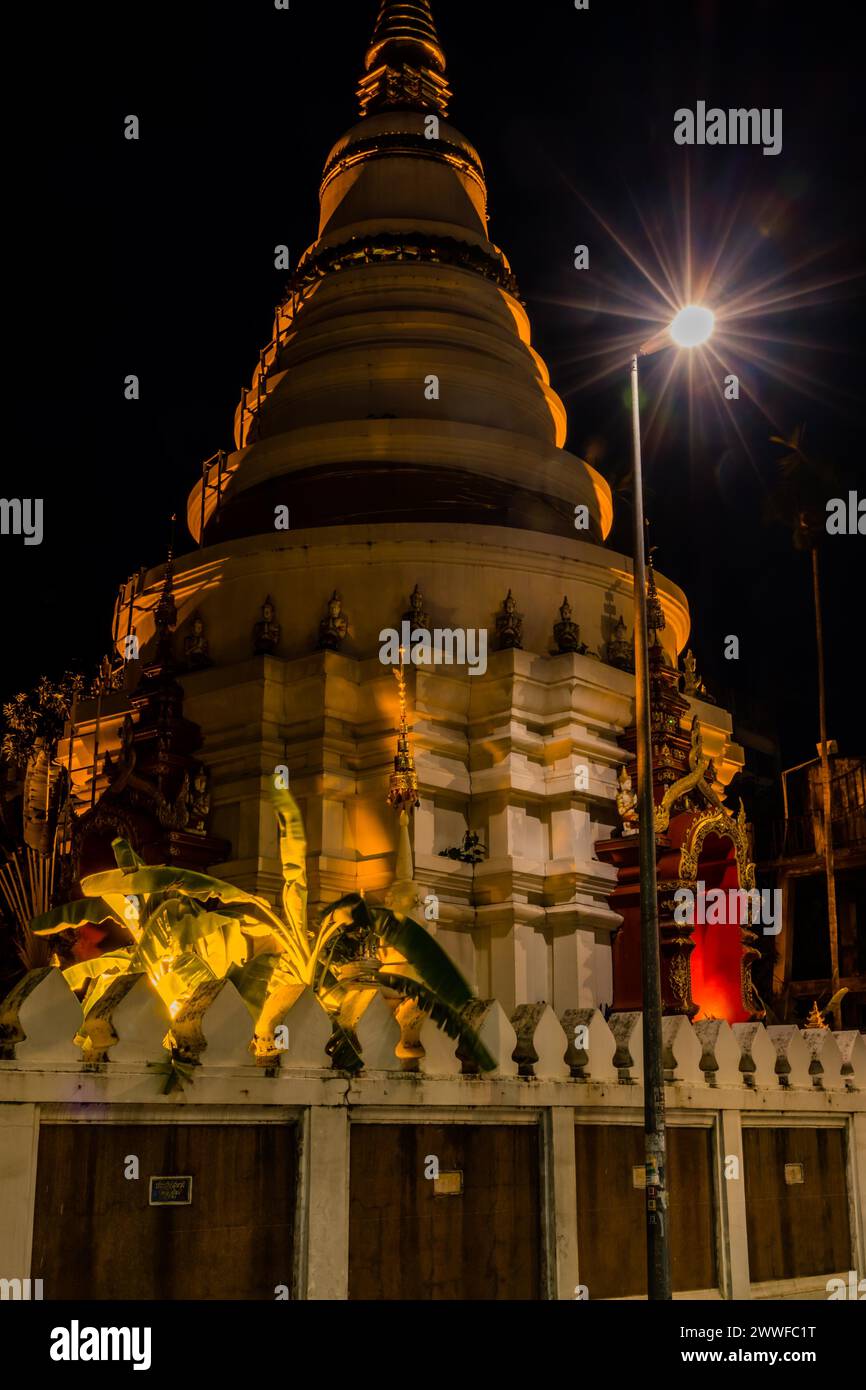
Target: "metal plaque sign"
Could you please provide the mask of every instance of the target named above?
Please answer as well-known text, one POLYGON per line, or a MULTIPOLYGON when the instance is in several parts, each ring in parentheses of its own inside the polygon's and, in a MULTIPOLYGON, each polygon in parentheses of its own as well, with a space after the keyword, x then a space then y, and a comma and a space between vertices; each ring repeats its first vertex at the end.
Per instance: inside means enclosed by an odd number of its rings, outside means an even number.
POLYGON ((193 1179, 191 1175, 182 1176, 151 1176, 149 1180, 149 1205, 189 1205, 192 1201, 192 1185, 193 1179))
POLYGON ((448 1196, 463 1195, 463 1174, 461 1170, 442 1172, 433 1179, 433 1186, 434 1196, 448 1196))

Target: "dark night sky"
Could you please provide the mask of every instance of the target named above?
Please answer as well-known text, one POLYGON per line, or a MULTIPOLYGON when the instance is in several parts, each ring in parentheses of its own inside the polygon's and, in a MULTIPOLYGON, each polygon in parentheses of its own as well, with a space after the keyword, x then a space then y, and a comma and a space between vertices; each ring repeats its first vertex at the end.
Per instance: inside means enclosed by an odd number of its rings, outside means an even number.
MULTIPOLYGON (((375 14, 375 0, 293 0, 288 14, 264 0, 184 5, 151 2, 146 7, 96 6, 32 10, 33 35, 20 49, 26 80, 8 140, 7 190, 14 188, 13 250, 6 255, 7 285, 18 305, 5 324, 11 349, 2 495, 44 495, 47 533, 40 548, 0 538, 4 609, 2 696, 78 660, 90 671, 107 646, 116 583, 164 556, 170 511, 182 513, 202 460, 230 443, 231 413, 269 331, 285 275, 273 268, 273 246, 286 242, 294 260, 315 239, 318 185, 324 156, 355 117, 354 91, 375 14), (131 371, 143 379, 143 401, 125 403, 122 378, 131 371), (132 111, 142 118, 142 141, 125 142, 121 122, 132 111)), ((641 5, 592 0, 590 12, 576 12, 570 0, 508 6, 466 0, 433 0, 455 96, 450 117, 482 153, 490 191, 491 235, 510 258, 533 322, 534 339, 570 412, 570 449, 598 452, 604 472, 620 471, 628 457, 627 377, 579 389, 591 366, 578 359, 624 325, 582 305, 607 302, 610 282, 638 288, 642 279, 588 211, 587 202, 645 253, 637 209, 657 224, 672 250, 686 169, 691 182, 696 248, 705 251, 734 206, 734 242, 750 251, 745 282, 781 273, 783 286, 855 273, 863 230, 862 167, 853 164, 863 142, 847 7, 705 0, 641 5), (702 99, 710 105, 783 108, 784 151, 774 159, 753 148, 683 150, 673 143, 673 111, 702 99), (573 270, 573 246, 591 246, 591 271, 573 270)), ((700 400, 690 438, 685 381, 673 387, 667 429, 646 440, 646 468, 659 568, 685 588, 691 602, 699 664, 715 694, 780 735, 788 764, 813 755, 816 734, 815 657, 808 563, 791 551, 788 533, 763 521, 764 499, 776 465, 769 421, 745 399, 736 408, 739 434, 700 400), (742 640, 739 664, 722 660, 722 639, 733 632, 742 640)), ((742 374, 782 429, 806 419, 813 448, 852 471, 852 485, 866 491, 855 350, 864 282, 856 279, 768 319, 767 332, 798 340, 772 350, 800 387, 747 368, 742 374)), ((824 544, 830 730, 847 754, 862 753, 862 695, 852 663, 862 635, 864 541, 844 536, 824 544)), ((653 358, 644 377, 648 413, 665 364, 653 358)), ((627 547, 628 513, 623 507, 612 542, 627 547)))

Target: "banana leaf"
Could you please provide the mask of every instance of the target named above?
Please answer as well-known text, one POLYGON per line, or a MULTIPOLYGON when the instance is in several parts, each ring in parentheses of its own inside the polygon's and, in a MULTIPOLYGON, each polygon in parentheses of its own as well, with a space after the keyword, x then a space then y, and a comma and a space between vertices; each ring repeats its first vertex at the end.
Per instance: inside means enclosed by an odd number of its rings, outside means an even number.
POLYGON ((418 973, 431 993, 453 1010, 458 1010, 474 997, 466 980, 447 954, 431 934, 412 918, 399 916, 387 909, 373 908, 370 914, 377 933, 386 944, 399 952, 418 973))
POLYGON ((227 972, 256 1022, 260 1017, 271 986, 275 966, 280 959, 278 955, 261 953, 242 965, 231 965, 227 972))
POLYGON ((379 978, 382 985, 399 993, 404 997, 413 999, 449 1037, 461 1042, 466 1052, 482 1071, 494 1070, 497 1063, 472 1027, 461 1016, 458 1010, 450 1007, 435 995, 425 984, 402 975, 380 972, 379 978))
POLYGON ((116 951, 107 952, 97 957, 68 966, 62 972, 67 983, 73 991, 77 990, 89 979, 94 979, 103 975, 112 976, 128 973, 132 967, 134 951, 127 948, 116 951))
POLYGON ((157 909, 148 915, 146 924, 143 928, 135 949, 136 966, 152 978, 159 974, 161 962, 166 958, 175 954, 171 924, 165 913, 167 904, 163 901, 157 909))
POLYGON ((166 892, 205 902, 214 899, 224 903, 243 904, 252 918, 272 925, 275 921, 285 930, 280 920, 262 899, 249 894, 237 886, 207 875, 173 866, 146 866, 133 871, 111 870, 89 876, 82 881, 83 890, 89 894, 117 894, 145 896, 160 892, 166 892))
POLYGON ((325 1048, 326 1054, 331 1057, 333 1067, 339 1070, 354 1072, 361 1070, 363 1066, 363 1059, 359 1042, 353 1030, 345 1028, 334 1020, 333 1033, 325 1048))
POLYGON ((232 966, 242 966, 247 960, 247 945, 236 923, 230 923, 206 934, 199 938, 194 947, 195 953, 208 964, 218 978, 225 978, 232 966))
POLYGON ((86 897, 51 910, 33 919, 30 929, 34 934, 44 936, 86 925, 98 926, 107 921, 112 921, 124 927, 128 925, 122 917, 101 897, 86 897))
POLYGON ((246 945, 236 918, 219 910, 206 910, 193 899, 175 900, 176 906, 167 909, 175 943, 182 950, 193 949, 199 944, 218 934, 231 958, 242 964, 246 957, 246 945))
POLYGON ((189 952, 172 961, 171 970, 157 979, 154 986, 167 1006, 174 1012, 183 1003, 188 1000, 200 984, 209 983, 218 978, 205 961, 195 953, 189 952))
POLYGON ((145 866, 144 862, 135 852, 127 840, 121 837, 117 837, 112 842, 112 849, 118 868, 128 872, 145 866))
MULTIPOLYGON (((129 973, 129 969, 114 971, 100 975, 94 978, 84 998, 82 1006, 83 1018, 87 1018, 90 1011, 100 998, 121 975, 129 973)), ((87 1048, 89 1044, 86 1035, 80 1033, 75 1036, 79 1039, 78 1045, 87 1048)))
POLYGON ((303 823, 297 803, 288 791, 273 787, 272 798, 278 824, 280 853, 284 882, 282 898, 286 922, 289 929, 308 950, 307 915, 306 840, 303 823))
POLYGON ((175 1089, 182 1090, 185 1084, 194 1082, 195 1064, 182 1061, 173 1054, 168 1060, 158 1063, 148 1061, 147 1066, 154 1072, 166 1078, 162 1093, 169 1094, 175 1089))

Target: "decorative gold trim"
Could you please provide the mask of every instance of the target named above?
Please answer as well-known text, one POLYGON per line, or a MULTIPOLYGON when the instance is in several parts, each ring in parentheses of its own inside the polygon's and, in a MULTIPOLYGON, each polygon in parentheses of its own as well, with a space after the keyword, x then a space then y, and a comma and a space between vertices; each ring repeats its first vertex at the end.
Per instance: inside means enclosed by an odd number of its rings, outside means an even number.
POLYGON ((679 1005, 685 1008, 691 1005, 690 972, 688 961, 683 955, 677 954, 671 961, 669 969, 669 979, 672 992, 679 1005))
POLYGON ((735 817, 726 808, 708 811, 694 820, 681 847, 679 868, 681 877, 688 883, 696 882, 701 849, 707 836, 712 833, 727 838, 734 844, 739 877, 739 886, 745 890, 753 889, 755 885, 755 866, 749 859, 749 842, 746 824, 745 810, 741 800, 739 814, 735 817))
POLYGON ((669 826, 673 806, 688 792, 694 789, 700 792, 706 801, 716 808, 726 817, 732 816, 731 812, 725 808, 722 800, 704 776, 711 765, 711 759, 704 753, 699 719, 695 716, 692 721, 692 737, 689 755, 689 772, 666 789, 660 805, 655 808, 655 825, 656 835, 664 832, 669 826))

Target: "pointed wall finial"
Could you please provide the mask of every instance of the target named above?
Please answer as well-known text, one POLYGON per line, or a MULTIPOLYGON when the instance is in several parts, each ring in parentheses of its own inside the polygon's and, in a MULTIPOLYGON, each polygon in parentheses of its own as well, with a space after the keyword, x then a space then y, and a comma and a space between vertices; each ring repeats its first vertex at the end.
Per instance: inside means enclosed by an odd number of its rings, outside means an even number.
POLYGON ((389 109, 409 109, 446 115, 451 93, 444 76, 446 62, 428 0, 382 0, 372 39, 365 56, 365 73, 358 92, 362 117, 389 109))

